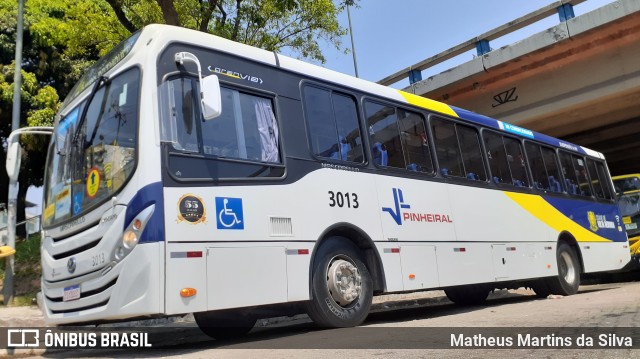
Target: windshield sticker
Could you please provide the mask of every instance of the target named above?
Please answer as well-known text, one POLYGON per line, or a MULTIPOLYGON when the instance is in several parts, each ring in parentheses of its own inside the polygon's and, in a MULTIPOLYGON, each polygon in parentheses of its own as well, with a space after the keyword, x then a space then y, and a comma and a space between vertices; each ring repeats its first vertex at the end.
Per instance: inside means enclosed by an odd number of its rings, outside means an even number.
POLYGON ((87 177, 86 188, 87 196, 92 199, 95 197, 98 191, 100 183, 100 176, 99 171, 97 167, 93 167, 89 172, 89 173, 87 177))
POLYGON ((178 218, 177 222, 185 221, 191 223, 191 224, 206 223, 206 210, 202 199, 192 194, 186 194, 181 197, 178 203, 178 218))
POLYGON ((72 210, 73 215, 79 214, 82 210, 83 194, 83 192, 79 191, 74 194, 73 199, 73 212, 72 210))
POLYGON ((45 220, 49 220, 55 213, 55 205, 53 202, 52 204, 46 207, 43 213, 43 216, 45 220))
POLYGON ((58 192, 55 196, 55 219, 57 219, 67 215, 70 213, 71 205, 71 194, 70 196, 71 189, 69 185, 63 187, 61 191, 58 192))
POLYGON ((224 229, 243 230, 244 228, 243 207, 241 198, 219 197, 215 197, 216 209, 216 220, 218 229, 224 229))

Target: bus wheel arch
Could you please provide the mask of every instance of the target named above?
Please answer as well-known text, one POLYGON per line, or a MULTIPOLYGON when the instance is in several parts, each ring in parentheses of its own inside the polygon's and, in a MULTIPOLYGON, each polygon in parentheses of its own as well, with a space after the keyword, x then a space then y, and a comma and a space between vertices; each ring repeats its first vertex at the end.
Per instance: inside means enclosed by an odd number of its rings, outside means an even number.
MULTIPOLYGON (((386 285, 382 261, 372 239, 361 229, 351 224, 345 223, 338 223, 326 229, 319 238, 314 246, 310 262, 309 274, 309 278, 312 278, 313 272, 313 263, 315 262, 318 249, 329 239, 333 237, 341 237, 353 243, 363 254, 367 268, 372 277, 374 294, 381 293, 386 290, 386 285)), ((310 299, 313 295, 310 287, 310 299)))
POLYGON ((312 259, 310 283, 311 297, 306 304, 307 313, 314 322, 320 326, 333 328, 357 326, 365 320, 369 313, 373 297, 373 280, 366 263, 365 252, 350 238, 329 234, 318 243, 312 259))
POLYGON ((583 260, 576 240, 569 232, 562 232, 559 237, 557 244, 556 255, 556 263, 558 271, 557 275, 550 277, 543 278, 535 282, 532 286, 538 297, 546 297, 550 294, 553 294, 566 296, 576 294, 579 288, 581 275, 584 270, 583 260))

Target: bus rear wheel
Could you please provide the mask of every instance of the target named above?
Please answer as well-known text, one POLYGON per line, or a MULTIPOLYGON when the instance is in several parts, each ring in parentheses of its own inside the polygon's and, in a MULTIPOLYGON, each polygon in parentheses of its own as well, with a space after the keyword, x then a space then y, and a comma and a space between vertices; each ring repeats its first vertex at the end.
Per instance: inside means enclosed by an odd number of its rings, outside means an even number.
POLYGON ((558 275, 546 279, 546 285, 550 294, 553 294, 566 296, 576 294, 578 290, 580 283, 581 265, 575 250, 571 246, 564 242, 560 242, 558 246, 556 255, 557 259, 558 275))
POLYGON ((312 298, 307 304, 307 312, 310 318, 319 326, 333 328, 357 326, 365 320, 368 314, 372 301, 373 294, 371 277, 362 257, 360 250, 353 243, 342 237, 333 237, 328 239, 320 246, 314 260, 311 283, 312 288, 312 298))
POLYGON ((491 290, 488 286, 476 284, 472 285, 468 285, 456 287, 445 288, 444 291, 448 299, 455 303, 459 305, 479 305, 485 302, 491 290))
POLYGON ((218 311, 198 312, 194 314, 195 321, 202 332, 212 338, 221 340, 241 337, 247 334, 255 325, 257 318, 249 313, 237 310, 220 310, 218 311))

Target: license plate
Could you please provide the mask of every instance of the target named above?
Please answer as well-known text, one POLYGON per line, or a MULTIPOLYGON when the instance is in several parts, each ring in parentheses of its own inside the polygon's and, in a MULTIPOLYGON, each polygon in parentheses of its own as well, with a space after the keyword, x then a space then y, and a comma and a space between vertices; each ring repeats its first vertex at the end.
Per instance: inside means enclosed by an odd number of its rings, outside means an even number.
POLYGON ((65 287, 64 289, 63 296, 63 300, 64 302, 69 301, 76 300, 80 298, 80 285, 74 285, 76 286, 65 287))
POLYGON ((630 230, 637 229, 637 223, 629 223, 631 224, 626 224, 625 226, 626 230, 630 230))

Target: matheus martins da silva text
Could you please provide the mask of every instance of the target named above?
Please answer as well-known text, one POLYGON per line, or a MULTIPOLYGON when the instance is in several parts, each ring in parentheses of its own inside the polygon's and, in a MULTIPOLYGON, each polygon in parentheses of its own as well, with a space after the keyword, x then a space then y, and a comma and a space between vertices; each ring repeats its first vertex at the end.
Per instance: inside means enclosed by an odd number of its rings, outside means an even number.
POLYGON ((491 336, 479 334, 470 336, 463 334, 451 334, 450 346, 455 347, 523 347, 527 348, 536 347, 573 347, 612 348, 633 347, 633 342, 632 337, 613 334, 600 334, 593 336, 582 334, 577 334, 570 336, 550 334, 546 335, 521 334, 519 333, 515 336, 491 336))

